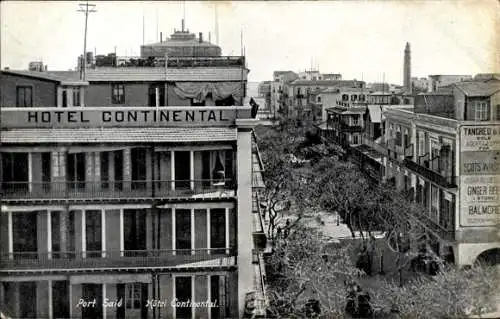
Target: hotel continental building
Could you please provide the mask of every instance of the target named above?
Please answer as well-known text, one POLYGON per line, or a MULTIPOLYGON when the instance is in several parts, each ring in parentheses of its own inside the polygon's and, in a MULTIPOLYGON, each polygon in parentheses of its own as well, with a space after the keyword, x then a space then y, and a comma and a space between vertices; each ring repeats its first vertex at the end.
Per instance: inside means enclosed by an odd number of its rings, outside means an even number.
MULTIPOLYGON (((254 291, 258 297, 263 291, 262 268, 253 239, 262 239, 252 226, 261 226, 260 215, 255 208, 255 189, 262 186, 261 165, 252 134, 255 111, 243 104, 247 74, 244 57, 223 57, 217 49, 213 55, 180 56, 164 59, 147 56, 147 63, 98 66, 87 69, 85 81, 75 72, 24 71, 4 70, 1 75, 1 122, 0 307, 3 315, 18 318, 233 318, 244 316, 246 294, 254 291)), ((167 41, 154 45, 155 49, 195 45, 196 37, 183 29, 167 41)))

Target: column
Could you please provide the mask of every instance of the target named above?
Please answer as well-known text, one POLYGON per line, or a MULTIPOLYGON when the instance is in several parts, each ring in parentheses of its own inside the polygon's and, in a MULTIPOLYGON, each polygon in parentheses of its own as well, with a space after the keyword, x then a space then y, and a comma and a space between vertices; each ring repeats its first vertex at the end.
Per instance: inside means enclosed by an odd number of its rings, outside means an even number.
POLYGON ((230 237, 229 230, 230 232, 229 221, 229 208, 225 208, 225 240, 226 254, 229 254, 230 252, 230 237))
POLYGON ((48 254, 47 255, 48 259, 52 259, 52 230, 51 215, 51 211, 49 210, 47 210, 47 250, 48 254))
POLYGON ((33 190, 33 163, 32 154, 30 151, 28 154, 28 180, 29 192, 31 193, 33 190))
MULTIPOLYGON (((60 211, 59 215, 60 217, 60 230, 59 228, 60 236, 60 248, 61 252, 66 252, 70 249, 67 245, 68 241, 67 235, 69 234, 68 229, 68 221, 69 223, 68 217, 69 211, 65 210, 66 211, 60 211)), ((70 227, 75 227, 72 225, 70 225, 70 227)))
POLYGON ((176 247, 176 220, 175 213, 176 215, 176 210, 173 206, 172 211, 172 245, 173 255, 176 255, 176 251, 175 253, 176 247))
POLYGON ((123 168, 124 190, 130 190, 131 188, 131 171, 130 167, 131 161, 131 149, 126 147, 123 151, 123 161, 124 159, 123 168))
POLYGON ((211 245, 211 231, 210 224, 211 226, 210 219, 211 213, 209 207, 207 210, 207 249, 208 247, 207 253, 210 254, 211 254, 211 249, 210 251, 211 245))
POLYGON ((9 259, 13 259, 13 227, 12 212, 10 211, 6 214, 8 214, 8 247, 9 259))
POLYGON ((53 318, 53 291, 52 280, 48 280, 48 317, 51 319, 53 318))
POLYGON ((72 87, 68 87, 66 90, 67 100, 67 105, 68 107, 72 107, 74 106, 73 99, 73 89, 72 87))
POLYGON ((194 175, 194 152, 192 149, 190 152, 190 189, 193 190, 194 190, 195 186, 194 175))
POLYGON ((81 212, 81 231, 82 237, 81 235, 82 245, 82 258, 85 258, 86 256, 85 252, 86 250, 86 214, 84 209, 82 209, 81 212))
POLYGON ((237 165, 238 169, 237 174, 237 224, 238 233, 237 237, 238 257, 238 299, 239 317, 243 316, 244 312, 245 294, 253 289, 252 245, 252 188, 252 180, 251 176, 252 168, 251 141, 251 128, 239 128, 237 142, 237 165))
POLYGON ((83 86, 82 86, 79 88, 80 92, 80 106, 82 107, 86 105, 84 105, 85 101, 84 98, 85 90, 83 86))
POLYGON ((100 175, 101 171, 100 162, 100 152, 92 152, 93 156, 92 156, 94 161, 93 162, 94 171, 93 180, 92 180, 94 185, 93 189, 98 191, 101 190, 100 175))
MULTIPOLYGON (((195 285, 195 277, 193 274, 191 277, 191 291, 192 293, 191 300, 194 301, 196 300, 195 285)), ((196 307, 191 307, 192 314, 192 318, 195 318, 195 311, 196 307)))
POLYGON ((196 254, 195 247, 195 219, 194 208, 191 208, 190 213, 191 219, 190 217, 191 227, 191 250, 192 248, 191 254, 194 255, 196 254))
POLYGON ((119 225, 120 243, 120 256, 123 257, 124 255, 124 210, 122 209, 120 209, 119 225))
POLYGON ((71 281, 68 285, 68 289, 69 305, 69 317, 72 318, 73 316, 73 310, 74 304, 73 306, 72 291, 72 286, 71 281))
POLYGON ((175 190, 175 153, 174 151, 170 151, 171 163, 171 181, 172 179, 171 185, 171 189, 174 190, 175 190))
MULTIPOLYGON (((106 283, 103 283, 102 286, 102 292, 103 300, 105 299, 107 294, 106 290, 107 286, 106 288, 106 283)), ((106 311, 107 308, 103 306, 102 308, 103 314, 102 313, 103 317, 101 318, 106 319, 107 312, 106 311)))
MULTIPOLYGON (((211 301, 211 276, 209 275, 207 275, 207 299, 210 303, 211 301)), ((208 308, 208 315, 207 319, 211 319, 211 308, 208 308)))
POLYGON ((106 234, 106 213, 105 209, 101 209, 101 241, 102 257, 105 258, 106 258, 106 234))
POLYGON ((58 86, 57 89, 57 107, 62 107, 63 97, 63 90, 61 86, 58 86))

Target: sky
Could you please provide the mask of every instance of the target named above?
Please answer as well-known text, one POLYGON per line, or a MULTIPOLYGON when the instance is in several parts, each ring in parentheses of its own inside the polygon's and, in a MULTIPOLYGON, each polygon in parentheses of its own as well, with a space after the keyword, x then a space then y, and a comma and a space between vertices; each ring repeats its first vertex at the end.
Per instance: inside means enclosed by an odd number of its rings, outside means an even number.
MULTIPOLYGON (((215 42, 214 6, 217 10, 219 30, 219 42, 223 55, 240 55, 242 38, 250 71, 249 81, 271 80, 274 70, 303 71, 312 67, 324 73, 341 73, 344 79, 362 79, 368 82, 388 82, 402 85, 404 48, 407 41, 411 44, 412 76, 425 77, 431 74, 470 74, 500 72, 500 6, 497 0, 409 1, 380 1, 191 1, 115 2, 95 1, 97 12, 90 14, 88 20, 87 51, 96 51, 98 55, 114 52, 116 46, 117 55, 139 55, 144 36, 144 43, 157 42, 161 30, 164 39, 181 26, 181 20, 185 12, 186 28, 197 34, 202 31, 206 40, 211 33, 211 41, 215 42)), ((78 11, 80 2, 66 1, 2 1, 0 14, 1 22, 1 43, 0 66, 15 69, 27 69, 29 62, 43 60, 50 70, 67 70, 75 67, 78 57, 83 51, 85 16, 78 11)))

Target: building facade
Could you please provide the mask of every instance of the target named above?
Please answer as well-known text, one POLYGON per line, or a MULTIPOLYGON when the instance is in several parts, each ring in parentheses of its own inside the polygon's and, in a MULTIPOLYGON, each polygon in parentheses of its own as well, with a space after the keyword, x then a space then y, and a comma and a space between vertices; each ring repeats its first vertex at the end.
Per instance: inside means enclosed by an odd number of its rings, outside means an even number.
POLYGON ((467 81, 472 79, 472 75, 429 75, 428 78, 428 92, 434 92, 438 91, 441 87, 444 87, 458 82, 467 81))
POLYGON ((500 109, 500 81, 494 79, 484 80, 478 79, 457 83, 452 86, 452 93, 444 92, 417 96, 414 108, 404 107, 384 108, 383 141, 375 144, 365 143, 363 152, 357 152, 358 158, 373 159, 373 153, 377 151, 377 158, 381 157, 383 168, 383 182, 394 185, 398 190, 405 191, 409 198, 421 204, 425 212, 422 216, 413 216, 428 230, 435 252, 446 259, 460 265, 471 265, 478 262, 498 263, 500 254, 500 241, 497 234, 499 207, 498 186, 500 182, 499 141, 500 109))
POLYGON ((235 318, 243 315, 247 293, 262 289, 262 270, 255 276, 259 257, 252 225, 256 225, 252 199, 254 190, 263 185, 251 131, 257 120, 253 119, 250 107, 242 106, 247 70, 244 65, 222 64, 220 57, 214 57, 217 66, 184 67, 178 64, 167 68, 109 67, 88 70, 86 81, 81 81, 77 72, 34 72, 9 70, 2 73, 0 179, 1 183, 0 298, 1 312, 11 317, 152 318, 235 318))

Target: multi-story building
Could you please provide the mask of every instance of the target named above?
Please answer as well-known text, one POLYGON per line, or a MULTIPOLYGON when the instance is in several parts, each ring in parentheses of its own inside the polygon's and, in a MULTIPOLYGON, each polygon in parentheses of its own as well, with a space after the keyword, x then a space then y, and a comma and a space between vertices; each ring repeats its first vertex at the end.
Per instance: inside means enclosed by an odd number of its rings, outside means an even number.
POLYGON ((294 116, 312 118, 312 107, 309 101, 312 94, 320 90, 331 89, 355 88, 360 89, 364 88, 365 84, 363 81, 351 80, 304 80, 298 79, 285 85, 285 90, 288 91, 288 100, 285 106, 285 113, 288 116, 294 116))
POLYGON ((295 80, 298 76, 295 72, 291 71, 274 71, 273 76, 273 80, 271 83, 271 91, 270 108, 274 118, 278 112, 283 112, 286 102, 288 99, 288 94, 285 90, 285 85, 290 82, 295 80))
POLYGON ((438 91, 441 87, 444 87, 455 83, 464 81, 468 81, 472 79, 472 75, 429 75, 428 78, 428 92, 434 92, 438 91))
POLYGON ((78 72, 57 72, 3 71, 1 86, 1 169, 0 312, 11 317, 64 318, 233 318, 243 316, 246 294, 263 288, 262 269, 251 225, 258 225, 253 194, 256 187, 262 187, 261 165, 252 142, 252 129, 256 122, 249 107, 242 105, 247 72, 243 57, 203 57, 211 64, 198 66, 192 58, 168 60, 168 67, 97 67, 88 71, 85 81, 80 80, 78 72))
POLYGON ((498 263, 500 252, 500 241, 497 234, 499 207, 500 161, 498 156, 500 149, 500 81, 493 77, 477 76, 474 80, 455 83, 452 87, 452 92, 447 91, 416 95, 415 107, 385 107, 383 115, 385 119, 383 137, 385 142, 377 145, 383 162, 384 180, 394 185, 397 189, 407 191, 408 196, 422 205, 426 213, 414 217, 426 227, 434 244, 434 248, 437 253, 460 265, 470 265, 478 261, 498 263))

